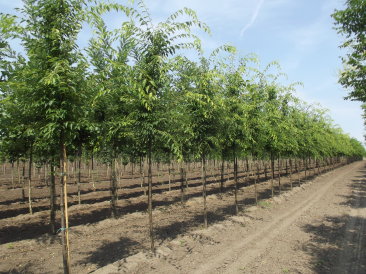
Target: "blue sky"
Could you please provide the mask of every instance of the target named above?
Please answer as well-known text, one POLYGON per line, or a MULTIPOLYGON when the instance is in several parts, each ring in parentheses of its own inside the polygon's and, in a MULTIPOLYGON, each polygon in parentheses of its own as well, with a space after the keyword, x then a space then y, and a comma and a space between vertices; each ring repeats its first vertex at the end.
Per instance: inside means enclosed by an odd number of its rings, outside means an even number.
MULTIPOLYGON (((301 81, 304 86, 298 88, 297 96, 309 103, 319 103, 324 107, 330 110, 330 115, 337 124, 347 133, 363 142, 364 127, 359 103, 342 100, 347 93, 337 82, 338 73, 342 66, 339 56, 344 55, 345 51, 338 48, 343 38, 336 33, 330 14, 336 9, 342 8, 345 0, 213 0, 145 0, 155 21, 163 20, 176 10, 185 7, 193 8, 197 13, 200 19, 209 25, 212 31, 212 35, 202 35, 203 47, 209 52, 223 44, 230 44, 236 47, 242 56, 252 53, 258 54, 263 66, 272 61, 278 61, 291 82, 301 81)), ((21 6, 21 0, 0 0, 0 12, 12 12, 12 8, 21 6)), ((113 14, 107 19, 118 24, 119 18, 113 14)), ((128 1, 118 1, 123 4, 128 1)))

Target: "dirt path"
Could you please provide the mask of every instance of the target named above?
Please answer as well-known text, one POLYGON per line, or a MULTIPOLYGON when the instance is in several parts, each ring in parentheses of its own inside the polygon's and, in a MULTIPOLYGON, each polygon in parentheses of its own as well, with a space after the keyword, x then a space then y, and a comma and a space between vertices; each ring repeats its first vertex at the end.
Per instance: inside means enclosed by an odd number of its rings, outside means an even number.
POLYGON ((308 183, 272 200, 260 201, 260 207, 249 207, 239 215, 217 223, 205 230, 201 229, 179 236, 172 241, 162 244, 157 250, 156 255, 141 252, 98 270, 97 273, 112 273, 117 272, 140 273, 366 273, 366 234, 366 173, 365 162, 357 162, 323 175, 308 183))

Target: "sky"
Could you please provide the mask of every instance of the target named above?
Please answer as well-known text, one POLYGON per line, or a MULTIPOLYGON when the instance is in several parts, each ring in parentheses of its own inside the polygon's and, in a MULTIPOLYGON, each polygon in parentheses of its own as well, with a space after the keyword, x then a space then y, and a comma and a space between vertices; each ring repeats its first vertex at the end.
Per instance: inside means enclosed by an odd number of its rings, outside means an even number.
MULTIPOLYGON (((342 64, 340 58, 346 51, 339 48, 344 38, 339 35, 335 29, 331 15, 335 9, 342 9, 346 0, 222 0, 144 0, 155 22, 163 21, 175 11, 184 7, 189 7, 196 11, 200 20, 208 24, 212 31, 212 35, 200 35, 204 50, 209 52, 224 44, 229 44, 236 47, 240 55, 244 56, 254 52, 259 57, 263 66, 273 61, 279 62, 284 73, 286 73, 290 82, 302 82, 303 86, 298 86, 296 96, 309 103, 314 104, 318 103, 328 110, 335 124, 340 126, 347 133, 364 143, 364 129, 360 104, 361 103, 343 100, 348 92, 337 83, 342 64)), ((0 0, 0 12, 13 13, 14 7, 21 7, 21 0, 0 0)), ((119 24, 121 19, 118 15, 112 14, 107 18, 113 24, 119 24)), ((123 5, 127 0, 121 1, 115 0, 123 5)))

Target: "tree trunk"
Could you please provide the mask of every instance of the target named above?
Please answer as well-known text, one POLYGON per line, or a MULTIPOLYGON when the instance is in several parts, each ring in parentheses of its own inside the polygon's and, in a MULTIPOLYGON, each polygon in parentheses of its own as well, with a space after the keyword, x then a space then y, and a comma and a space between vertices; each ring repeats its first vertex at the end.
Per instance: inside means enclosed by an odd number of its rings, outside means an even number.
POLYGON ((51 171, 50 178, 50 183, 49 187, 50 193, 50 229, 52 234, 56 234, 56 194, 55 175, 55 169, 53 161, 51 161, 50 168, 50 173, 51 171))
POLYGON ((273 199, 274 195, 274 157, 272 153, 271 154, 271 196, 273 199))
POLYGON ((267 181, 268 179, 268 173, 267 175, 268 171, 267 168, 267 164, 264 160, 263 166, 264 165, 265 180, 267 181))
POLYGON ((46 162, 44 165, 44 180, 45 184, 48 188, 49 185, 49 181, 48 170, 48 165, 46 162))
POLYGON ((93 190, 94 191, 96 191, 94 176, 94 156, 92 152, 91 157, 91 179, 93 190))
POLYGON ((60 199, 61 215, 61 235, 63 259, 64 274, 69 274, 71 271, 70 248, 69 241, 69 235, 68 212, 67 188, 67 176, 66 172, 67 168, 67 163, 66 146, 64 142, 62 137, 61 139, 61 163, 61 195, 60 199))
POLYGON ((297 175, 298 173, 298 184, 300 187, 301 183, 301 179, 300 172, 301 174, 300 160, 296 159, 298 160, 295 160, 297 175))
POLYGON ((82 149, 81 145, 79 145, 78 158, 78 176, 77 185, 78 199, 78 203, 80 206, 81 202, 81 161, 82 153, 82 149))
POLYGON ((168 190, 171 191, 171 163, 169 160, 168 173, 168 190))
POLYGON ((304 161, 305 169, 305 181, 307 177, 307 173, 308 165, 306 157, 303 161, 304 161))
POLYGON ((291 191, 293 187, 292 178, 292 160, 290 157, 289 161, 290 175, 291 176, 289 176, 291 191))
POLYGON ((221 171, 220 186, 220 192, 223 193, 224 189, 224 157, 222 154, 221 165, 221 171))
POLYGON ((238 170, 238 166, 236 154, 234 152, 234 188, 235 206, 235 212, 237 215, 239 211, 238 202, 238 180, 237 176, 238 170))
POLYGON ((278 180, 279 190, 279 194, 281 194, 281 165, 280 156, 278 156, 278 180))
POLYGON ((18 186, 22 185, 21 184, 21 180, 20 171, 19 159, 17 159, 17 172, 18 182, 18 186))
POLYGON ((190 188, 189 187, 188 181, 187 170, 187 163, 184 161, 183 165, 184 163, 184 177, 186 189, 190 188))
POLYGON ((110 185, 111 201, 110 205, 111 211, 111 217, 113 218, 117 218, 117 187, 116 168, 116 160, 114 155, 111 162, 111 172, 110 185))
POLYGON ((31 214, 33 214, 32 205, 31 185, 32 175, 32 160, 33 156, 32 145, 30 149, 30 154, 28 170, 28 194, 29 212, 31 214))
POLYGON ((22 199, 25 203, 25 161, 21 161, 23 162, 22 171, 22 199))
POLYGON ((143 157, 141 157, 140 162, 140 171, 141 183, 140 183, 142 190, 143 188, 144 195, 148 194, 146 193, 145 182, 145 172, 144 161, 143 157))
POLYGON ((151 144, 148 151, 148 205, 149 225, 149 233, 151 245, 151 251, 155 252, 153 251, 155 250, 154 243, 153 222, 152 209, 152 155, 152 151, 151 144))
POLYGON ((203 195, 203 200, 204 206, 203 204, 204 223, 204 227, 207 228, 208 226, 207 214, 207 210, 206 195, 207 197, 206 188, 206 161, 205 156, 202 156, 202 162, 201 166, 202 172, 202 177, 203 195))
POLYGON ((183 163, 181 163, 180 165, 180 169, 181 183, 181 187, 180 185, 181 191, 181 202, 184 203, 184 191, 185 193, 184 188, 184 172, 183 163))
POLYGON ((257 205, 258 203, 258 198, 257 183, 257 177, 258 176, 254 175, 255 171, 254 170, 255 170, 255 166, 258 168, 256 168, 258 173, 259 168, 258 165, 258 160, 257 160, 254 167, 253 165, 253 168, 254 182, 255 198, 255 201, 257 205))

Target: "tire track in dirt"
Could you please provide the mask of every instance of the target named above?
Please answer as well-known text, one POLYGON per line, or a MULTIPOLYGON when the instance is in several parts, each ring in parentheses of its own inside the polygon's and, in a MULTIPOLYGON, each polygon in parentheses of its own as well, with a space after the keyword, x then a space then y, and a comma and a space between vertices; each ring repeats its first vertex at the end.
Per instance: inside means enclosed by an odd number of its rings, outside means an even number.
MULTIPOLYGON (((244 268, 246 265, 265 252, 266 248, 271 241, 303 214, 318 202, 319 202, 322 197, 327 194, 328 190, 337 182, 344 179, 344 177, 354 172, 360 168, 360 163, 346 167, 339 176, 331 178, 314 193, 304 200, 299 203, 288 211, 266 225, 261 229, 256 232, 246 236, 225 250, 220 250, 220 254, 216 254, 214 258, 208 258, 192 273, 236 273, 240 268, 244 268)), ((362 242, 362 238, 360 238, 360 242, 362 242)), ((340 273, 344 273, 342 269, 340 273)))

